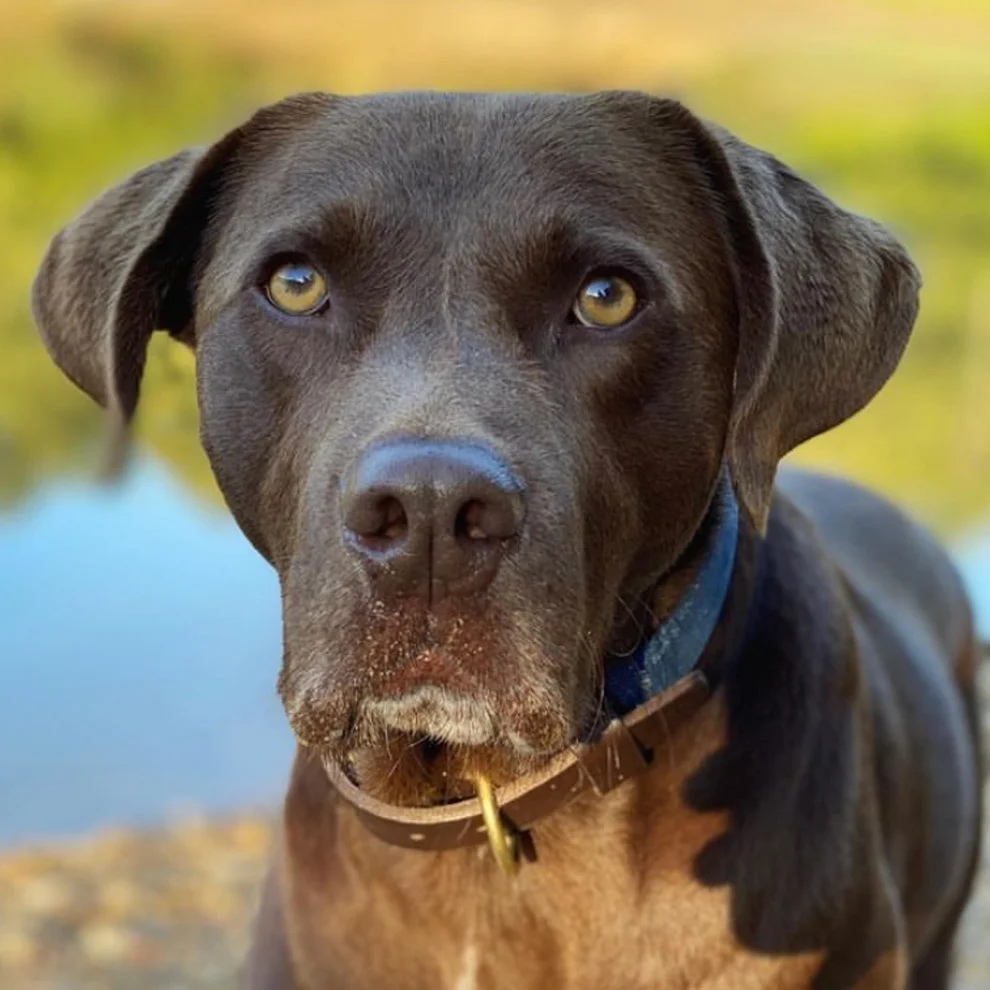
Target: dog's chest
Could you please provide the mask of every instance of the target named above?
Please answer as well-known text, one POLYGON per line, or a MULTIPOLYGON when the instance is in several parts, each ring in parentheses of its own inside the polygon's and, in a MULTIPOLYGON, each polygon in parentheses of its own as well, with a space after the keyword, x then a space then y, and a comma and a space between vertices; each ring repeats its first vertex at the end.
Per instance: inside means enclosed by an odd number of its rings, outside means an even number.
MULTIPOLYGON (((394 987, 398 990, 517 990, 552 987, 558 990, 765 990, 796 990, 809 987, 822 962, 822 954, 761 955, 742 945, 733 934, 730 888, 705 886, 693 876, 692 865, 699 850, 725 830, 721 815, 691 816, 637 863, 610 855, 616 836, 601 835, 598 846, 582 834, 569 840, 550 831, 544 838, 555 850, 509 879, 490 869, 464 871, 463 883, 442 868, 395 900, 380 890, 338 912, 323 933, 323 950, 337 956, 332 967, 348 979, 324 984, 360 988, 394 987)), ((632 836, 625 836, 623 846, 636 845, 632 836)), ((488 852, 477 850, 479 861, 488 852)))
POLYGON ((640 850, 639 862, 616 860, 601 849, 571 850, 579 866, 527 898, 524 879, 515 905, 509 897, 499 911, 481 911, 476 923, 465 926, 465 936, 456 971, 449 974, 444 985, 452 990, 493 990, 507 988, 555 986, 561 990, 599 990, 610 987, 650 990, 735 990, 808 987, 822 962, 821 952, 787 957, 761 956, 741 944, 733 934, 731 892, 727 887, 707 887, 695 878, 692 867, 697 853, 725 830, 721 815, 695 816, 681 820, 662 843, 652 844, 649 852, 640 850))
POLYGON ((808 987, 821 963, 821 954, 761 956, 740 944, 733 934, 731 892, 727 886, 707 886, 695 877, 697 855, 727 830, 724 814, 700 814, 686 807, 681 796, 683 781, 723 739, 721 706, 712 703, 671 750, 666 766, 647 776, 648 783, 620 788, 602 800, 591 794, 535 830, 536 863, 524 863, 516 877, 503 877, 494 866, 485 847, 434 857, 394 850, 391 865, 355 858, 326 896, 322 909, 297 931, 299 955, 337 978, 326 986, 493 990, 553 987, 559 990, 601 990, 609 987, 650 990, 735 990, 808 987))

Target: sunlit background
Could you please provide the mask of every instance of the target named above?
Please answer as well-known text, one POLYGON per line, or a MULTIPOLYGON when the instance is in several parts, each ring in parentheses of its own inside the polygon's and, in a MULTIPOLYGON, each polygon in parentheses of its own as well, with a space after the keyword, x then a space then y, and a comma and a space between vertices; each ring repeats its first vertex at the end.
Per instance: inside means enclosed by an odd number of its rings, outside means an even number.
MULTIPOLYGON (((262 102, 308 87, 348 92, 403 88, 578 90, 633 87, 674 95, 809 174, 840 202, 886 221, 909 246, 925 274, 922 315, 898 375, 864 414, 798 452, 798 459, 853 475, 894 496, 937 529, 954 551, 978 603, 982 628, 990 634, 990 0, 643 0, 508 2, 133 0, 52 3, 0 0, 0 974, 3 987, 227 987, 232 980, 292 745, 273 691, 280 654, 278 584, 228 519, 197 445, 192 355, 164 338, 154 342, 140 411, 138 456, 124 484, 108 491, 90 481, 103 439, 101 415, 54 367, 36 337, 29 313, 28 286, 49 237, 105 186, 185 145, 210 142, 262 102)), ((990 957, 974 949, 966 956, 965 986, 990 987, 990 957)), ((980 906, 971 945, 984 941, 990 910, 980 906)))

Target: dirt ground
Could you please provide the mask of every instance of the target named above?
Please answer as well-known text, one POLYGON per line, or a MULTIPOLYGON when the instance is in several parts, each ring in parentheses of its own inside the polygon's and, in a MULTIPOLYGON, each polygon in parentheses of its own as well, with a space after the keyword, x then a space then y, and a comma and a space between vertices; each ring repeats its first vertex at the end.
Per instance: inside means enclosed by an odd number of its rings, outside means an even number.
MULTIPOLYGON (((67 845, 0 854, 0 988, 13 990, 233 990, 246 949, 249 926, 271 840, 271 822, 262 818, 241 818, 227 821, 194 823, 155 832, 106 834, 67 845)), ((960 936, 956 990, 990 990, 990 820, 982 872, 960 936)), ((984 686, 990 702, 990 671, 984 671, 984 686)), ((990 739, 990 703, 984 725, 990 739)))

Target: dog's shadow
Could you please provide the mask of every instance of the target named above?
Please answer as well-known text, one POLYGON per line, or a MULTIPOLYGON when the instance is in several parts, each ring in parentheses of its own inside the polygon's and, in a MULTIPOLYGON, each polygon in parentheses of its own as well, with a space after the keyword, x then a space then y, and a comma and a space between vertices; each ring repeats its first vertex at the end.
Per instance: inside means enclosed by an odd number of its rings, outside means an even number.
POLYGON ((847 661, 836 662, 825 628, 822 641, 809 651, 805 626, 799 648, 792 617, 776 614, 773 607, 775 576, 764 574, 760 620, 746 635, 745 661, 729 662, 722 676, 728 726, 727 743, 709 756, 684 784, 682 795, 688 807, 700 813, 720 812, 728 816, 728 829, 704 846, 692 865, 696 879, 706 887, 729 887, 733 934, 742 947, 767 955, 823 954, 823 963, 811 986, 816 990, 852 987, 898 944, 892 914, 885 910, 889 895, 882 869, 872 792, 866 781, 872 774, 857 722, 855 668, 847 661))

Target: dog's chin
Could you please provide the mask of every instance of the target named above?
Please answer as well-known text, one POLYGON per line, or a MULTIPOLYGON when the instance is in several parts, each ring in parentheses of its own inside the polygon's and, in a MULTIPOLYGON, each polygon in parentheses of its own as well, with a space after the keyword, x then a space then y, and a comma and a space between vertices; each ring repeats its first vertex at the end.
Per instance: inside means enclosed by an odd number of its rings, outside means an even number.
POLYGON ((426 736, 396 733, 391 735, 388 746, 363 747, 351 751, 347 758, 346 769, 351 779, 369 794, 390 804, 407 807, 429 807, 471 798, 477 793, 477 776, 484 775, 496 786, 538 767, 544 758, 519 753, 504 745, 469 747, 454 745, 426 736))
POLYGON ((351 779, 372 796, 395 805, 425 807, 474 797, 479 774, 487 777, 496 787, 543 764, 558 747, 548 750, 538 748, 504 722, 490 704, 474 698, 453 696, 439 689, 426 687, 400 698, 362 702, 347 751, 338 755, 351 779))

